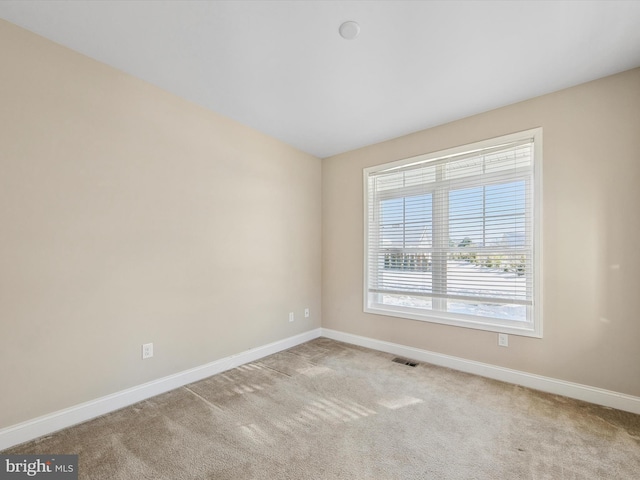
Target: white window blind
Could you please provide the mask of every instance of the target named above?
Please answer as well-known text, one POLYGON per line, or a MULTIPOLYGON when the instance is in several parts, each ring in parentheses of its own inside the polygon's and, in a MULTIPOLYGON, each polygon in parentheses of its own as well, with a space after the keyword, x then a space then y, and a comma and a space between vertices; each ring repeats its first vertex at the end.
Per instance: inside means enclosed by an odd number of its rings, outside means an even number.
POLYGON ((539 191, 538 172, 542 132, 537 129, 447 151, 365 169, 365 307, 366 311, 510 333, 540 336, 539 297, 536 285, 539 274, 539 191))

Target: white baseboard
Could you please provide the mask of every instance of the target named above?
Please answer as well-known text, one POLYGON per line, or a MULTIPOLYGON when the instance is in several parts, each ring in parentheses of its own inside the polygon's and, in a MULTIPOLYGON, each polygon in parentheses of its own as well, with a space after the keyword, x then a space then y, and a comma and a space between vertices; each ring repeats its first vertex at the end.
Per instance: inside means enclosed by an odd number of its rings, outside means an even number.
POLYGON ((332 339, 397 355, 542 391, 634 413, 640 415, 640 397, 633 396, 616 392, 519 371, 370 338, 324 328, 320 328, 243 352, 197 367, 49 414, 15 425, 0 429, 0 451, 91 419, 166 392, 306 342, 322 336, 332 339))
POLYGON ((319 337, 322 329, 318 328, 307 332, 233 355, 222 359, 112 394, 8 427, 0 429, 0 451, 8 448, 17 445, 108 413, 160 394, 259 359, 306 342, 319 337))
POLYGON ((524 372, 460 358, 402 345, 328 329, 322 328, 322 336, 347 343, 357 345, 392 354, 489 378, 592 403, 633 413, 640 414, 640 397, 625 394, 589 386, 524 372))

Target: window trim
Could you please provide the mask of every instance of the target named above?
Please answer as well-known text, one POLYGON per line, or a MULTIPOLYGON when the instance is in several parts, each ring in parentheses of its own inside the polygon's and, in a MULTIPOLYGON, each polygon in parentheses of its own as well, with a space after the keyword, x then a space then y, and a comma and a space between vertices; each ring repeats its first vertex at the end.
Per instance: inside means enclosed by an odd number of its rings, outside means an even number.
POLYGON ((363 214, 364 220, 363 247, 363 312, 368 313, 488 331, 539 338, 543 337, 542 306, 542 240, 543 236, 542 225, 542 193, 543 189, 542 180, 543 154, 542 127, 536 128, 484 140, 447 149, 368 167, 363 169, 363 214), (368 247, 369 235, 369 177, 371 173, 384 170, 405 168, 467 153, 471 154, 489 148, 529 139, 533 139, 533 255, 532 263, 534 268, 533 281, 533 309, 532 322, 522 326, 517 326, 514 321, 478 316, 472 322, 467 318, 458 318, 450 313, 444 316, 433 310, 418 314, 413 310, 400 306, 390 306, 386 308, 379 305, 369 307, 369 251, 368 247))

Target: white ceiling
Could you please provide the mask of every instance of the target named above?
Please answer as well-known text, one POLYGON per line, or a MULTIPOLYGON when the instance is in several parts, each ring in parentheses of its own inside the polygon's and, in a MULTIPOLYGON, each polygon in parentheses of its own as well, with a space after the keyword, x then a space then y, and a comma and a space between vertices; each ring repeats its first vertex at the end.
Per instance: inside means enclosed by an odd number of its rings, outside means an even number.
POLYGON ((0 2, 0 17, 268 134, 322 158, 640 66, 640 1, 500 1, 123 1, 4 1, 0 2), (353 19, 361 25, 360 37, 344 41, 337 32, 340 23, 353 19))

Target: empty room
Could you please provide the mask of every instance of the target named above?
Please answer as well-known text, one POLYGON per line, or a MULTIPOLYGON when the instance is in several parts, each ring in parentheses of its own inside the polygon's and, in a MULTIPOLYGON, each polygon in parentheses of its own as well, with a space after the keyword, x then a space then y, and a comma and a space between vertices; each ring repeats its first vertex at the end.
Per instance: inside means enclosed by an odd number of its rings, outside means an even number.
POLYGON ((2 0, 0 12, 0 479, 472 479, 637 479, 640 471, 640 210, 640 1, 310 1, 2 0))

